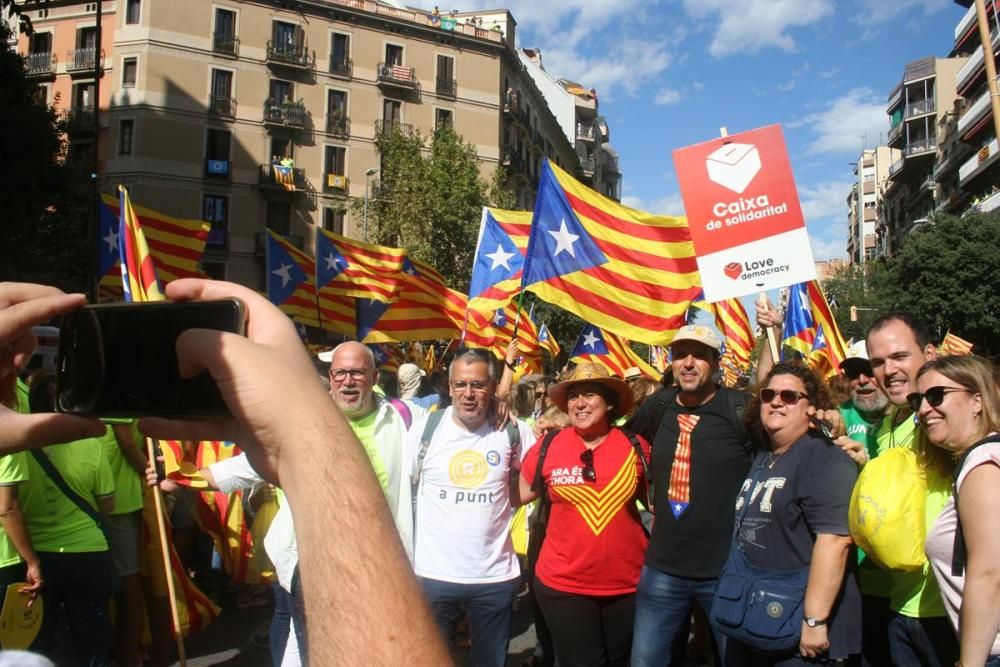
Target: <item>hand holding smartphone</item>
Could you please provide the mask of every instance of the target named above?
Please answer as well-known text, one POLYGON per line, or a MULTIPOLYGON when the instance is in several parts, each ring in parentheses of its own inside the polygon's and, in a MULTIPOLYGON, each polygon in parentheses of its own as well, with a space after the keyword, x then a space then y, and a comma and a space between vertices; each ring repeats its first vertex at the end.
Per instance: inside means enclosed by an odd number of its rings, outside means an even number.
POLYGON ((104 304, 87 306, 64 317, 60 329, 60 342, 57 360, 58 410, 67 413, 104 417, 127 417, 154 416, 202 419, 226 417, 230 414, 215 383, 206 371, 191 378, 182 378, 179 373, 176 346, 177 336, 189 329, 211 329, 245 335, 245 308, 238 298, 211 301, 163 302, 132 304, 104 304))

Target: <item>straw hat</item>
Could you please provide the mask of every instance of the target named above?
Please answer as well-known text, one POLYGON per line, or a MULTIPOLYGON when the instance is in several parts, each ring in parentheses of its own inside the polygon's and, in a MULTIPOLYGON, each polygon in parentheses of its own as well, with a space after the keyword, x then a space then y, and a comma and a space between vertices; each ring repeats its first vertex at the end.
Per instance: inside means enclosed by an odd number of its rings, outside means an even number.
POLYGON ((567 395, 569 388, 576 384, 587 383, 597 384, 607 387, 617 398, 616 415, 627 414, 633 403, 633 397, 630 389, 624 381, 611 375, 605 368, 590 362, 578 364, 567 379, 557 384, 550 386, 547 393, 553 403, 563 411, 567 412, 568 399, 567 395))

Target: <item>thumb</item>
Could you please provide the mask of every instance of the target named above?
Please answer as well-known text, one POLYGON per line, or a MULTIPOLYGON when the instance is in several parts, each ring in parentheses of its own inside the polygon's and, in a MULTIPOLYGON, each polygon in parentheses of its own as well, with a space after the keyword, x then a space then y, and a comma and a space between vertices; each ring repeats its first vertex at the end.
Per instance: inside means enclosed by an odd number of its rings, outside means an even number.
POLYGON ((99 420, 68 415, 47 413, 26 415, 11 413, 7 415, 0 415, 0 455, 55 444, 65 443, 90 437, 99 437, 105 433, 106 427, 99 420))

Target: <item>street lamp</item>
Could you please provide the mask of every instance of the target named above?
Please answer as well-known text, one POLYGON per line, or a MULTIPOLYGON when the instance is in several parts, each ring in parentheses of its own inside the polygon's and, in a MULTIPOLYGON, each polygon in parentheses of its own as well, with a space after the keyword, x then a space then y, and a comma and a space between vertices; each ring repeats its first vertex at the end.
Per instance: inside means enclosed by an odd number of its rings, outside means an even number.
POLYGON ((363 239, 366 243, 368 240, 368 206, 370 186, 369 185, 371 177, 379 172, 379 169, 375 168, 369 168, 366 172, 365 176, 366 180, 366 184, 364 202, 363 225, 363 239))

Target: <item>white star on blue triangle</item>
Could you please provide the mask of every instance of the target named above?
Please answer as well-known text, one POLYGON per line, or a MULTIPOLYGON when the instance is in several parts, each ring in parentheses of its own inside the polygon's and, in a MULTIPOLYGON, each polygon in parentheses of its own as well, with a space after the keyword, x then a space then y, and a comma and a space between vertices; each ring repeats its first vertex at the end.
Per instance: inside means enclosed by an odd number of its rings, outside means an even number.
POLYGON ((277 306, 288 300, 299 286, 307 280, 307 276, 303 270, 274 237, 268 234, 267 239, 267 287, 268 299, 277 306))
POLYGON ((505 313, 503 309, 497 309, 494 316, 493 321, 494 325, 501 328, 505 326, 507 322, 507 318, 505 313))
POLYGON ((675 519, 680 517, 680 516, 688 507, 690 503, 679 501, 672 501, 670 505, 673 516, 674 515, 675 519))
POLYGON ((356 299, 356 314, 357 340, 362 341, 375 327, 378 321, 388 308, 390 304, 373 299, 356 299))
POLYGON ((523 268, 524 258, 509 236, 500 226, 491 213, 487 210, 475 257, 469 291, 469 298, 477 297, 490 287, 502 281, 514 278, 523 268))
POLYGON ((100 207, 98 236, 101 241, 100 246, 98 272, 99 277, 106 275, 119 259, 119 245, 118 241, 119 229, 119 220, 108 206, 102 202, 100 207))
POLYGON ((327 285, 350 265, 346 258, 340 253, 331 239, 321 232, 316 233, 317 281, 320 287, 327 285))
POLYGON ((563 189, 547 161, 543 166, 524 267, 524 287, 555 277, 601 265, 607 262, 607 258, 596 242, 583 227, 569 203, 563 189))
POLYGON ((603 332, 598 328, 591 325, 585 325, 577 340, 570 357, 574 357, 588 355, 607 355, 609 352, 603 336, 603 332))

